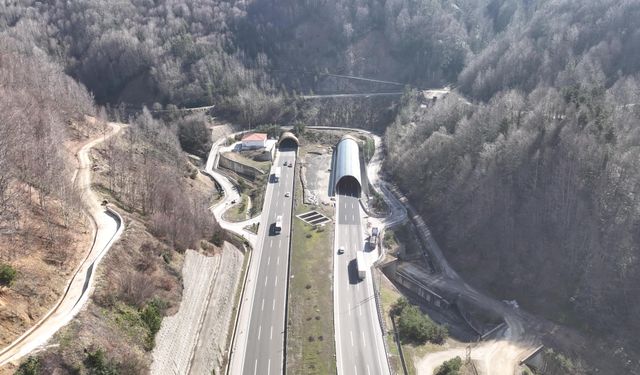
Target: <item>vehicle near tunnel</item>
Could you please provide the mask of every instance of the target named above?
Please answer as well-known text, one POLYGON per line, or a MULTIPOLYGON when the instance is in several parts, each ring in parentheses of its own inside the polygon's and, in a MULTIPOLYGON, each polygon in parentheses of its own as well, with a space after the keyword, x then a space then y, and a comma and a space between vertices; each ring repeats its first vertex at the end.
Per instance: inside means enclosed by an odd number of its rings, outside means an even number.
POLYGON ((273 234, 276 234, 274 235, 280 234, 280 233, 282 229, 282 215, 278 215, 275 222, 273 226, 273 234))

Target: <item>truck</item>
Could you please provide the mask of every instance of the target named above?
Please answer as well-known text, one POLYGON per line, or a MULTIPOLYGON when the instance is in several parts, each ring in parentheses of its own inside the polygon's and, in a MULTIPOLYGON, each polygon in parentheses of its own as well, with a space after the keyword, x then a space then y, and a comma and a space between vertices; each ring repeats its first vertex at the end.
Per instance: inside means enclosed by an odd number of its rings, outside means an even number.
POLYGON ((369 248, 371 249, 375 249, 376 247, 379 236, 379 230, 377 227, 373 227, 371 233, 371 234, 369 237, 369 248))
POLYGON ((281 232, 282 228, 282 215, 278 215, 274 224, 274 234, 278 234, 281 232))
POLYGON ((273 176, 272 176, 274 184, 275 183, 277 183, 279 181, 281 173, 281 167, 275 167, 274 170, 273 176))
POLYGON ((363 251, 356 251, 356 259, 358 274, 358 276, 360 280, 364 280, 366 276, 366 272, 367 268, 366 263, 364 259, 364 255, 363 251))

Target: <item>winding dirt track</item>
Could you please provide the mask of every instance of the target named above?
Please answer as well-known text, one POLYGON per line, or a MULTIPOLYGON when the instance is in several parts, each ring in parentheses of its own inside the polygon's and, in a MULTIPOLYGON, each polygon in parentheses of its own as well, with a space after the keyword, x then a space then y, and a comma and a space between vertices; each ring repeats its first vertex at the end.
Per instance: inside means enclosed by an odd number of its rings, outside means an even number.
POLYGON ((96 267, 112 245, 117 240, 124 228, 124 221, 117 212, 102 206, 99 198, 91 189, 91 161, 89 155, 91 148, 103 142, 119 132, 122 128, 123 124, 109 123, 110 131, 99 137, 89 141, 78 151, 77 155, 79 166, 74 177, 74 181, 77 187, 81 192, 86 211, 91 219, 94 230, 94 237, 92 245, 82 262, 76 269, 62 296, 55 306, 31 328, 12 343, 0 351, 0 367, 9 363, 18 364, 20 359, 47 342, 56 332, 70 321, 82 308, 92 291, 93 276, 96 267))

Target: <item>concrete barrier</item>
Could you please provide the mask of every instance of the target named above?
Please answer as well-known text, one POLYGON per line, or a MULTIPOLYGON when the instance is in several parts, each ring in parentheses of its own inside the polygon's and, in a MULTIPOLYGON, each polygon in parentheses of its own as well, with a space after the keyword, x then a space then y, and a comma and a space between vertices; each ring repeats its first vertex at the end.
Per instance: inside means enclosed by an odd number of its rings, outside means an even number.
POLYGON ((233 171, 238 174, 248 177, 252 180, 261 175, 265 174, 262 170, 242 163, 231 159, 227 157, 223 154, 219 154, 218 162, 219 166, 233 171))

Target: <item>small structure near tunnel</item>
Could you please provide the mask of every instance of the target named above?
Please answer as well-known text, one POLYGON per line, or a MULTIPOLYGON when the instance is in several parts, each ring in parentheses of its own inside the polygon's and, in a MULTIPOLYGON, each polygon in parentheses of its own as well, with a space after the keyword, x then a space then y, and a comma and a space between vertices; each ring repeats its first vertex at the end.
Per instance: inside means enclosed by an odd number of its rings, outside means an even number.
POLYGON ((362 184, 360 158, 358 141, 352 136, 346 135, 337 143, 334 166, 334 191, 338 194, 360 197, 362 190, 362 184))

